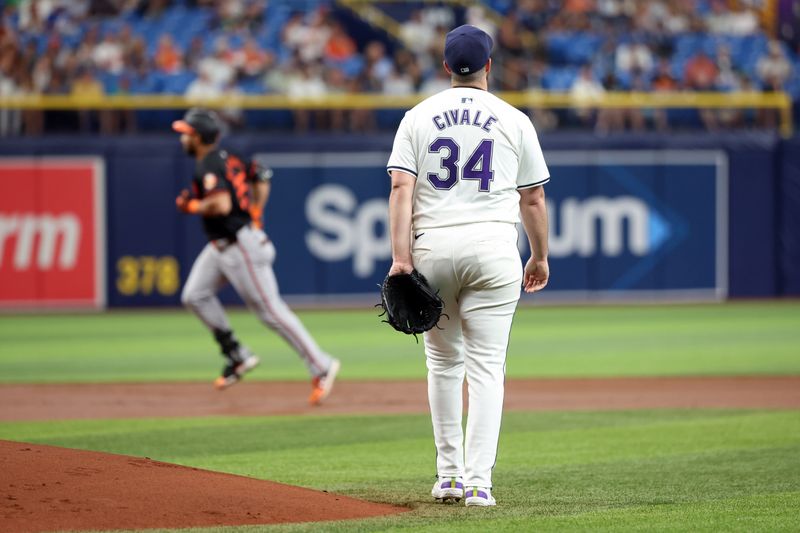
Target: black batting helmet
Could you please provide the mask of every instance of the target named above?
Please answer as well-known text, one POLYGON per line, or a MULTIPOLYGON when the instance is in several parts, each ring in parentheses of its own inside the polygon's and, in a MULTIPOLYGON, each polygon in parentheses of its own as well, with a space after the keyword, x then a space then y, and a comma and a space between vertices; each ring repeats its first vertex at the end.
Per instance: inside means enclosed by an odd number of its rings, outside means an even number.
POLYGON ((172 125, 173 130, 182 133, 197 133, 204 144, 211 144, 217 141, 220 131, 219 120, 215 112, 206 109, 194 107, 188 110, 182 120, 174 121, 172 125))

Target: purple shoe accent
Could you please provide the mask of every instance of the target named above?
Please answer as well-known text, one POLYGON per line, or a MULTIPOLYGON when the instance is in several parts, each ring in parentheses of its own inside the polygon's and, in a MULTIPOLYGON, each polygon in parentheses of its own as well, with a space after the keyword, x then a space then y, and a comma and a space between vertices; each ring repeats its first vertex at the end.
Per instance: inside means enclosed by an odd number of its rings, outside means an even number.
POLYGON ((483 498, 488 500, 488 496, 486 492, 481 490, 475 489, 474 489, 470 492, 469 496, 471 497, 475 497, 475 496, 483 498))
POLYGON ((443 483, 439 486, 443 489, 450 488, 462 489, 463 491, 463 483, 456 481, 454 485, 452 481, 448 481, 443 483))

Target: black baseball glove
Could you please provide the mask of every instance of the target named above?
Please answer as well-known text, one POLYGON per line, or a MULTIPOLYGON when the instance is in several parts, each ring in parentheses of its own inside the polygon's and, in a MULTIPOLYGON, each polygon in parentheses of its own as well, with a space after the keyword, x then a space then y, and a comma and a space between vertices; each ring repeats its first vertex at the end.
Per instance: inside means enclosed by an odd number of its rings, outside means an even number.
POLYGON ((437 325, 443 310, 443 301, 428 283, 424 276, 414 269, 410 274, 397 274, 386 277, 381 286, 381 303, 377 306, 382 308, 387 319, 383 321, 388 323, 395 329, 404 333, 416 335, 429 330, 437 325))

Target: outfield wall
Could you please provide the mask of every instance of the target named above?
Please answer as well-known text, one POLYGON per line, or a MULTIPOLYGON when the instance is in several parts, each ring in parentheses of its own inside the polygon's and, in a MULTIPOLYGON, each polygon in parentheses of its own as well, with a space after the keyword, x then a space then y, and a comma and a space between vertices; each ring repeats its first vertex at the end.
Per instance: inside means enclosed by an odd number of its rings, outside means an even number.
MULTIPOLYGON (((551 284, 538 298, 545 300, 664 299, 720 300, 729 297, 771 297, 800 294, 800 139, 783 141, 773 135, 740 133, 735 135, 623 136, 601 139, 589 134, 546 134, 541 138, 553 179, 546 187, 551 214, 551 284)), ((180 288, 203 241, 197 218, 177 215, 173 199, 188 182, 193 163, 182 153, 175 135, 112 137, 69 137, 5 140, 0 146, 0 253, 0 306, 145 306, 178 304, 180 288)), ((275 170, 273 192, 266 210, 266 228, 278 249, 276 270, 283 293, 312 302, 334 302, 373 295, 389 266, 390 250, 386 229, 389 182, 384 170, 392 136, 248 135, 228 138, 224 144, 236 151, 255 154, 275 170)), ((225 292, 225 301, 236 300, 231 291, 225 292)))

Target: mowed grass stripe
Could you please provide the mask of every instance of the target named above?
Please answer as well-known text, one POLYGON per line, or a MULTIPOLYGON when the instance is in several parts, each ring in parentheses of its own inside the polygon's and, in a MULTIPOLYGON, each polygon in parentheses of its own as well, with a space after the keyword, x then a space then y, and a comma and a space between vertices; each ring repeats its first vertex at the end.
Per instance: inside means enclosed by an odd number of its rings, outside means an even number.
MULTIPOLYGON (((561 307, 528 307, 519 309, 514 323, 507 367, 508 377, 597 377, 610 376, 800 374, 800 301, 704 305, 561 307)), ((189 312, 175 310, 149 312, 112 312, 94 315, 5 315, 0 320, 0 383, 181 381, 211 381, 219 372, 222 360, 210 335, 189 312)), ((423 347, 381 323, 374 311, 312 311, 299 314, 321 346, 343 360, 342 379, 424 379, 425 369, 423 347)), ((263 327, 251 314, 237 309, 230 314, 238 336, 262 356, 263 364, 247 378, 258 380, 305 380, 309 378, 297 355, 278 336, 263 327)))
POLYGON ((411 507, 412 513, 399 517, 333 524, 281 526, 268 531, 371 531, 404 530, 505 531, 565 529, 592 530, 778 530, 795 529, 800 488, 800 411, 656 410, 621 412, 508 413, 503 427, 499 460, 494 474, 499 507, 485 511, 433 504, 428 495, 434 472, 434 454, 428 416, 374 416, 174 419, 0 423, 0 438, 44 443, 134 455, 273 480, 411 507))

